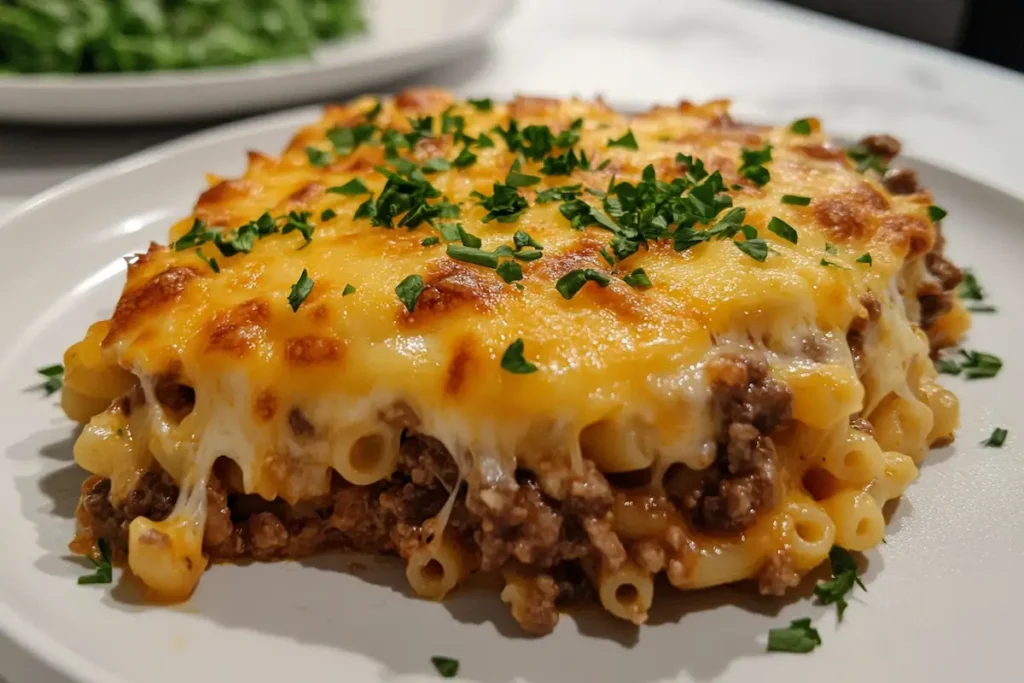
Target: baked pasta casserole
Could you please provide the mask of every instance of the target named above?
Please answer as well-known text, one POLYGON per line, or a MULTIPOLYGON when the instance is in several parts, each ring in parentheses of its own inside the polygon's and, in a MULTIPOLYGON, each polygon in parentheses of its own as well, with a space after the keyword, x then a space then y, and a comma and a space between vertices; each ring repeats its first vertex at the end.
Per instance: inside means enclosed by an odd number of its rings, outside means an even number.
POLYGON ((95 323, 65 355, 64 410, 85 426, 74 447, 75 460, 93 475, 83 484, 73 551, 94 555, 101 540, 156 599, 184 600, 212 561, 288 559, 337 550, 399 556, 416 593, 439 600, 476 572, 502 576, 501 596, 525 631, 552 631, 562 604, 594 598, 614 616, 639 624, 646 620, 658 573, 679 590, 753 579, 764 593, 780 594, 827 558, 833 546, 864 552, 884 538, 883 505, 906 490, 931 446, 949 443, 958 424, 958 400, 937 383, 931 354, 961 337, 970 319, 951 293, 962 275, 945 257, 936 208, 911 171, 890 166, 900 143, 879 134, 847 149, 828 140, 814 117, 775 127, 735 122, 725 101, 657 107, 639 115, 619 114, 600 101, 517 98, 507 103, 456 99, 445 91, 417 88, 385 101, 369 96, 327 108, 321 121, 299 130, 280 157, 252 151, 239 179, 210 178, 192 213, 171 228, 169 240, 129 259, 126 285, 110 319, 95 323))

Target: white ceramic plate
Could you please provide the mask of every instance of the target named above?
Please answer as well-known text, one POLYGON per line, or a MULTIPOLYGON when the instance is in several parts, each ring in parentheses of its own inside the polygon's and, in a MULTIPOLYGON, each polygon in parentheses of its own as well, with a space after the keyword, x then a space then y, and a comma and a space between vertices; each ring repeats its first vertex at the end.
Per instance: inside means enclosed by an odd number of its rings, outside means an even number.
POLYGON ((987 682, 1018 680, 1019 621, 1024 595, 1016 588, 1024 558, 1024 516, 1018 510, 1024 483, 1024 429, 1017 386, 1024 382, 1024 361, 1014 353, 1024 332, 1024 301, 1018 294, 1024 239, 1024 203, 943 169, 918 164, 921 175, 948 211, 949 251, 959 263, 975 267, 1000 313, 977 317, 968 345, 998 354, 1007 361, 999 378, 973 382, 951 379, 963 402, 963 425, 955 447, 934 451, 918 482, 894 511, 885 546, 868 554, 867 593, 858 591, 842 625, 836 625, 834 609, 813 605, 807 586, 785 599, 761 598, 740 587, 685 594, 661 587, 648 626, 637 630, 595 609, 564 617, 553 636, 537 640, 522 637, 495 591, 468 589, 441 605, 412 598, 398 561, 371 561, 360 571, 345 557, 212 568, 189 603, 175 607, 147 607, 125 586, 77 586, 84 565, 65 551, 83 473, 71 461, 73 431, 56 404, 37 390, 34 369, 60 360, 62 352, 94 320, 109 314, 123 283, 123 256, 165 237, 165 225, 188 211, 207 171, 228 176, 242 172, 247 148, 279 150, 297 126, 316 119, 316 109, 304 109, 220 128, 142 153, 73 180, 34 199, 0 225, 0 291, 4 292, 4 323, 0 333, 0 520, 0 629, 21 648, 70 678, 93 683, 212 681, 435 681, 429 657, 438 653, 461 659, 464 680, 492 683, 520 680, 533 683, 687 681, 899 680, 908 683, 962 683, 983 673, 987 682), (764 654, 766 631, 804 616, 813 617, 825 644, 809 655, 764 654), (1011 429, 1004 449, 983 449, 977 444, 998 425, 1011 429))
POLYGON ((513 4, 515 0, 366 0, 369 30, 363 35, 325 44, 314 50, 313 58, 261 63, 235 68, 119 74, 53 75, 0 75, 0 120, 67 124, 166 122, 235 115, 305 101, 318 101, 432 67, 472 50, 513 4))

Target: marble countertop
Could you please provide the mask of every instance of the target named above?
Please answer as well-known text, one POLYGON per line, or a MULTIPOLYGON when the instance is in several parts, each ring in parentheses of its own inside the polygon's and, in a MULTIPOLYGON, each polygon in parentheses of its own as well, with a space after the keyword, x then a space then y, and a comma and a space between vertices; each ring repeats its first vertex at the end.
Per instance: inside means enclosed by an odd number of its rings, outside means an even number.
MULTIPOLYGON (((908 154, 957 171, 1024 199, 1024 166, 1016 158, 1024 146, 1024 128, 1018 123, 1024 107, 1024 76, 949 53, 771 2, 751 0, 632 0, 626 3, 609 0, 521 0, 504 24, 469 58, 400 83, 382 84, 382 90, 415 83, 443 85, 465 93, 504 95, 512 93, 601 95, 622 106, 730 96, 740 117, 787 121, 807 115, 822 116, 828 130, 851 139, 868 132, 891 132, 903 140, 908 154)), ((0 130, 0 216, 20 202, 54 184, 103 163, 207 125, 112 130, 6 127, 0 130)), ((23 671, 21 665, 0 641, 0 667, 13 683, 42 680, 23 671)))

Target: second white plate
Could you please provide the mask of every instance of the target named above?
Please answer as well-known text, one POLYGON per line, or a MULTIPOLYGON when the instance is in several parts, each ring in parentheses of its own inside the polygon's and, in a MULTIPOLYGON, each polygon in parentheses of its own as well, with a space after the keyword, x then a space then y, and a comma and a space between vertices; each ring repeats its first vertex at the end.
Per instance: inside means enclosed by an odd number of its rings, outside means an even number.
POLYGON ((316 49, 311 58, 253 64, 245 67, 129 74, 86 74, 0 75, 0 121, 64 124, 154 123, 227 116, 304 101, 319 101, 422 70, 459 56, 472 49, 513 5, 515 0, 367 0, 368 32, 364 35, 325 44, 316 49))

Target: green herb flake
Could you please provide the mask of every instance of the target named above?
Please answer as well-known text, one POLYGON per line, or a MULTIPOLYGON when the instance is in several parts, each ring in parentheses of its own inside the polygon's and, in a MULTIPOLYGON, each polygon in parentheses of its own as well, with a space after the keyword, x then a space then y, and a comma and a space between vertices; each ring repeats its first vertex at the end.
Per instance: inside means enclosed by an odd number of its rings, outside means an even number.
POLYGON ((47 379, 40 385, 43 389, 46 395, 49 396, 61 389, 63 384, 64 366, 59 364, 38 368, 36 372, 47 379))
POLYGON ((439 244, 440 238, 436 236, 430 236, 423 239, 420 241, 421 246, 431 246, 439 244))
POLYGON ((499 257, 493 253, 485 251, 478 248, 451 244, 447 246, 447 255, 453 259, 465 262, 490 268, 497 268, 499 261, 499 257))
POLYGON ((976 276, 970 269, 964 270, 964 279, 957 288, 956 292, 959 298, 968 300, 981 301, 985 299, 985 293, 976 276))
POLYGON ((967 310, 974 313, 994 313, 998 310, 995 306, 984 304, 979 305, 968 305, 967 310))
POLYGON ((962 370, 960 366, 953 360, 949 359, 938 359, 935 364, 937 371, 942 374, 946 374, 956 376, 961 374, 962 370))
POLYGON ((440 656, 432 656, 431 661, 438 673, 444 678, 453 678, 458 674, 459 668, 459 661, 448 657, 440 656))
POLYGON ((466 101, 478 111, 485 112, 490 112, 493 108, 493 101, 491 98, 475 99, 470 98, 466 101))
POLYGON ((540 182, 541 177, 525 174, 517 170, 510 170, 505 180, 506 185, 513 188, 521 188, 531 186, 540 182))
POLYGON ((884 173, 888 167, 885 158, 875 155, 863 143, 858 143, 847 149, 847 156, 855 162, 857 172, 863 173, 869 170, 873 170, 879 173, 884 173))
POLYGON ((637 268, 628 275, 622 278, 625 283, 635 288, 642 288, 651 287, 652 283, 649 277, 643 269, 644 268, 637 268))
POLYGON ((291 211, 286 218, 286 222, 282 228, 282 234, 288 234, 294 231, 300 232, 307 244, 311 241, 315 226, 309 222, 312 214, 307 211, 291 211))
POLYGON ((774 652, 806 653, 811 651, 822 643, 819 632, 811 626, 811 622, 809 618, 793 620, 788 628, 769 629, 767 651, 774 652))
POLYGON ((525 360, 524 355, 524 343, 521 338, 517 338, 504 352, 501 361, 501 367, 508 372, 515 374, 530 374, 538 370, 537 366, 525 360))
POLYGON ((495 146, 493 139, 485 134, 486 133, 481 133, 476 139, 475 145, 479 148, 491 148, 495 146))
POLYGON ((768 230, 782 238, 794 244, 798 244, 798 233, 793 227, 781 219, 774 217, 769 221, 768 230))
POLYGON ((638 152, 639 146, 631 129, 621 137, 617 139, 608 139, 607 144, 608 147, 621 147, 638 152))
POLYGON ((220 272, 220 268, 215 258, 210 258, 203 254, 202 249, 200 248, 196 250, 197 256, 207 265, 210 267, 213 272, 219 274, 220 272))
POLYGON ((342 297, 347 296, 352 294, 356 292, 356 288, 350 284, 346 284, 342 292, 342 297))
POLYGON ((312 291, 315 282, 310 278, 306 269, 304 269, 296 283, 292 285, 288 298, 288 302, 293 312, 296 312, 312 291))
POLYGON ((801 206, 808 206, 811 202, 811 198, 809 197, 797 195, 784 194, 781 198, 781 203, 785 204, 801 206))
POLYGON ((396 294, 410 313, 414 312, 416 303, 425 286, 423 278, 419 275, 414 274, 408 276, 397 285, 395 290, 396 294))
POLYGON ((440 157, 436 157, 428 160, 422 165, 422 171, 425 173, 436 173, 450 170, 452 166, 448 160, 440 157))
POLYGON ((488 196, 474 191, 471 195, 480 200, 479 204, 488 210, 483 219, 484 223, 494 220, 503 223, 510 223, 516 221, 521 213, 530 206, 524 197, 518 193, 515 187, 506 184, 494 183, 492 196, 488 196))
POLYGON ((332 163, 333 157, 330 153, 311 146, 307 146, 306 151, 307 157, 310 164, 315 167, 324 167, 332 163))
POLYGON ((848 604, 845 598, 855 585, 866 591, 866 588, 859 578, 856 562, 847 550, 838 546, 833 546, 829 554, 832 576, 831 580, 819 582, 814 588, 814 593, 823 605, 836 604, 838 619, 841 622, 848 604))
POLYGON ((577 198, 580 194, 583 186, 578 184, 567 186, 547 189, 539 191, 536 198, 536 202, 541 204, 556 201, 566 202, 577 198))
POLYGON ((480 248, 482 245, 482 240, 477 236, 465 231, 461 223, 455 225, 459 239, 464 246, 474 248, 480 248))
POLYGON ((770 179, 770 173, 764 164, 772 161, 772 145, 766 144, 762 149, 754 149, 742 148, 741 153, 742 162, 739 169, 739 173, 760 187, 768 183, 770 179))
POLYGON ((805 136, 810 135, 812 131, 810 120, 805 118, 793 122, 790 127, 790 131, 795 134, 805 136))
POLYGON ((756 239, 748 239, 741 241, 735 241, 734 244, 744 253, 751 257, 756 261, 761 262, 765 261, 769 252, 769 246, 764 239, 758 238, 756 239))
POLYGON ((558 134, 555 139, 554 144, 556 147, 567 148, 573 146, 579 141, 583 122, 582 118, 577 118, 571 123, 569 127, 558 134))
POLYGON ((518 281, 523 279, 523 274, 522 267, 516 261, 507 260, 500 263, 496 269, 497 274, 507 283, 511 284, 513 282, 518 281))
POLYGON ((869 252, 865 252, 865 253, 858 257, 854 262, 865 264, 869 266, 873 266, 873 260, 871 255, 869 252))
POLYGON ((320 218, 321 222, 325 222, 331 220, 337 216, 336 210, 330 208, 325 210, 321 213, 320 218))
POLYGON ((571 300, 588 281, 597 283, 601 287, 607 287, 611 280, 607 275, 599 271, 592 269, 577 269, 564 274, 556 283, 556 290, 567 300, 571 300))
POLYGON ((936 223, 944 219, 948 214, 948 212, 942 208, 936 205, 930 205, 928 208, 928 216, 933 223, 936 223))
POLYGON ((543 249, 543 245, 538 242, 526 232, 521 230, 517 230, 513 237, 513 241, 516 251, 519 251, 528 246, 538 249, 543 249))
POLYGON ((1002 448, 1008 434, 1008 430, 1004 428, 996 428, 986 440, 980 443, 983 447, 1002 448))
POLYGON ((983 352, 966 350, 960 350, 960 354, 962 358, 960 366, 964 371, 965 377, 968 379, 991 378, 996 376, 1001 369, 1003 364, 1000 358, 992 354, 983 352))
POLYGON ((95 553, 88 558, 95 568, 94 573, 78 577, 77 582, 79 585, 102 584, 108 584, 112 583, 112 569, 111 554, 109 546, 105 540, 101 538, 97 541, 98 559, 95 553))
POLYGON ((354 178, 343 185, 332 187, 327 189, 328 193, 343 195, 350 195, 371 194, 369 190, 360 178, 354 178))
POLYGON ((451 163, 455 168, 465 168, 475 163, 478 159, 477 155, 469 151, 468 145, 461 151, 451 163))
POLYGON ((212 240, 216 237, 217 233, 208 229, 207 222, 195 218, 189 231, 173 243, 175 251, 182 251, 205 243, 212 240))

